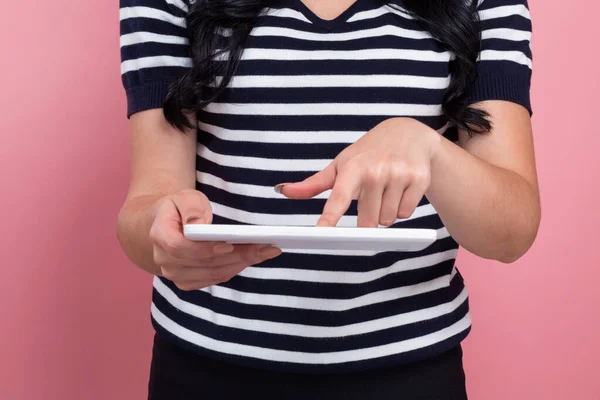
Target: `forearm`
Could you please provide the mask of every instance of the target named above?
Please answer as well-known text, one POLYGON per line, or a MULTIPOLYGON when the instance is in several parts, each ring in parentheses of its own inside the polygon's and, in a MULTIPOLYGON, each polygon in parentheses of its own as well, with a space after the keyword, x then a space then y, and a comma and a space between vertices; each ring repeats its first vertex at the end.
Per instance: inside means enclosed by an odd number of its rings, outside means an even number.
POLYGON ((161 275, 160 267, 155 264, 153 257, 153 246, 149 236, 150 231, 157 209, 157 201, 162 197, 155 195, 148 195, 128 199, 123 206, 118 217, 117 232, 119 241, 123 250, 133 263, 142 269, 154 275, 161 275))
MULTIPOLYGON (((161 271, 154 261, 153 247, 149 234, 159 207, 158 201, 165 196, 170 195, 195 186, 195 168, 197 137, 197 129, 190 129, 183 133, 172 127, 165 119, 163 109, 151 109, 132 115, 130 120, 132 168, 128 196, 119 214, 117 233, 121 246, 128 257, 140 268, 155 275, 160 275, 161 271)), ((190 121, 195 125, 195 118, 190 117, 190 121)))
POLYGON ((431 183, 426 195, 439 214, 449 233, 462 247, 479 256, 504 262, 512 262, 524 254, 532 244, 536 236, 540 218, 540 207, 537 189, 532 184, 516 173, 493 165, 473 155, 448 140, 442 138, 431 164, 431 183))

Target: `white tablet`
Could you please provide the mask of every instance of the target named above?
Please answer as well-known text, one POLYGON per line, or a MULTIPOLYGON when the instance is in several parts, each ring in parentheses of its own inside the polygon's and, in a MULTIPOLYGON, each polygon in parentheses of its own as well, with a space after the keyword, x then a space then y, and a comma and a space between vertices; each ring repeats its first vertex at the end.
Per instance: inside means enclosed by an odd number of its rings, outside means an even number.
POLYGON ((184 226, 184 234, 186 238, 196 241, 221 241, 236 244, 269 244, 284 249, 327 250, 376 251, 419 251, 432 244, 437 239, 437 231, 428 229, 378 228, 316 227, 281 226, 226 225, 188 224, 184 226))

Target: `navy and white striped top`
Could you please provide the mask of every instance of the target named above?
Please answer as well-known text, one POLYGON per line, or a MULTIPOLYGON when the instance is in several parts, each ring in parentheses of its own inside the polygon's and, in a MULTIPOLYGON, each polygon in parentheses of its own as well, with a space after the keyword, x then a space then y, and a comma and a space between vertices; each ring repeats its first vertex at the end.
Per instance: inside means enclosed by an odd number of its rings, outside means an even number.
MULTIPOLYGON (((387 5, 377 0, 359 0, 334 21, 322 21, 298 0, 277 0, 260 18, 247 43, 237 72, 225 94, 200 112, 197 157, 197 188, 211 200, 215 224, 314 225, 329 193, 304 201, 290 200, 272 191, 277 183, 299 181, 324 168, 341 151, 383 120, 399 116, 415 118, 444 134, 449 126, 440 106, 449 80, 449 61, 453 58, 402 9, 402 0, 387 5)), ((391 227, 437 229, 438 240, 419 253, 383 252, 286 251, 279 258, 248 268, 229 282, 186 293, 164 278, 155 278, 151 313, 154 326, 161 335, 195 351, 230 362, 264 368, 312 372, 348 371, 397 364, 421 359, 452 348, 467 336, 471 324, 466 287, 455 266, 458 245, 449 235, 433 207, 424 197, 413 215, 391 227)), ((161 107, 170 83, 190 67, 185 15, 191 4, 182 0, 120 0, 122 76, 128 99, 128 115, 147 109, 161 107)), ((531 70, 531 22, 526 0, 483 0, 480 5, 483 46, 478 66, 480 74, 473 90, 472 102, 493 99, 516 102, 530 110, 529 97, 531 70)), ((338 226, 357 226, 357 204, 353 204, 338 226)))

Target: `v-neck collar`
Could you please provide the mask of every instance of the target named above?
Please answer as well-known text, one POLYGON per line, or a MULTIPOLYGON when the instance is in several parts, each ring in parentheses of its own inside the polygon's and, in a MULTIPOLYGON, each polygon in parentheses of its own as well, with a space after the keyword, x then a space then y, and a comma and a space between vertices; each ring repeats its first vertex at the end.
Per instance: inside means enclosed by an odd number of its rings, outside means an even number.
POLYGON ((371 3, 375 2, 377 0, 357 0, 339 15, 331 20, 322 19, 300 0, 288 0, 288 4, 306 17, 312 23, 325 29, 330 31, 335 30, 335 28, 346 23, 350 18, 358 12, 364 10, 371 3))

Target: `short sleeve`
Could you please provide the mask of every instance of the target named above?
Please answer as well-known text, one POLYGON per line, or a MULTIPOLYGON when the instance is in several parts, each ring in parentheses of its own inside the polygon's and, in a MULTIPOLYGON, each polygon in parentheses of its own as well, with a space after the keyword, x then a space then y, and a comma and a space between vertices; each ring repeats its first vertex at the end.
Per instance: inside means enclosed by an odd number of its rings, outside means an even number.
POLYGON ((127 117, 137 112, 154 108, 161 108, 168 92, 170 85, 187 71, 191 66, 188 36, 185 17, 189 6, 188 2, 183 0, 120 0, 120 29, 121 75, 127 98, 127 117))
POLYGON ((481 23, 482 46, 477 69, 478 74, 477 79, 471 90, 470 103, 487 100, 501 100, 508 101, 522 105, 531 113, 530 93, 532 69, 532 60, 531 43, 532 25, 527 0, 479 0, 479 15, 481 23))

